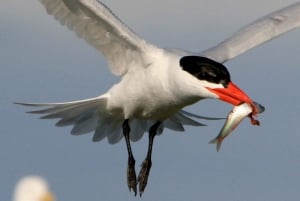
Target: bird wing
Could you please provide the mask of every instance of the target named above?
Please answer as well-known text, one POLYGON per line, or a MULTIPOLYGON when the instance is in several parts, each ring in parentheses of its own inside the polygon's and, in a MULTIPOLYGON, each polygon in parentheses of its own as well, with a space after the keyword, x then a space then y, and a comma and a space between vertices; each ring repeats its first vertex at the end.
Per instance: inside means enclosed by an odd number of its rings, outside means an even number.
POLYGON ((119 76, 126 74, 129 69, 135 66, 146 66, 147 64, 146 51, 152 49, 159 49, 153 45, 148 43, 133 32, 115 15, 114 15, 110 9, 98 0, 39 0, 47 10, 48 14, 52 15, 63 25, 67 26, 69 29, 74 31, 78 36, 83 38, 91 45, 103 54, 107 59, 112 73, 119 76))
POLYGON ((265 16, 244 27, 227 39, 220 43, 216 46, 202 52, 201 55, 212 59, 221 63, 223 63, 251 49, 280 35, 300 26, 300 2, 294 4, 265 16))

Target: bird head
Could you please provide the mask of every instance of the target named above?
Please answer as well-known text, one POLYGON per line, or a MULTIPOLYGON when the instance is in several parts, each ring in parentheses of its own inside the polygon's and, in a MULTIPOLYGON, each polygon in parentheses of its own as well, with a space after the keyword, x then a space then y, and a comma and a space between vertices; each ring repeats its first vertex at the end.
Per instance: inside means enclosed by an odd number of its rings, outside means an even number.
POLYGON ((42 178, 38 176, 29 176, 22 178, 18 183, 15 190, 14 197, 14 201, 55 201, 53 194, 49 191, 47 182, 42 178))
POLYGON ((199 80, 201 85, 207 90, 211 93, 213 93, 215 97, 225 102, 229 103, 233 105, 239 105, 243 103, 249 103, 253 108, 254 114, 258 112, 258 110, 255 105, 251 98, 236 85, 232 82, 230 78, 230 74, 225 66, 222 64, 207 58, 198 56, 185 56, 180 59, 180 65, 182 69, 190 74, 199 80))

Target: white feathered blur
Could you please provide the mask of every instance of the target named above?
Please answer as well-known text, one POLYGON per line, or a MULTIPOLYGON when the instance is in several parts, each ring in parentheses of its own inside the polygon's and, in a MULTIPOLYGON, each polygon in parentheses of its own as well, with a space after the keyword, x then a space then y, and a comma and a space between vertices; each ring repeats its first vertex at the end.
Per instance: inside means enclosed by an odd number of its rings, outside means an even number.
POLYGON ((47 182, 45 179, 39 176, 27 176, 22 178, 21 178, 16 185, 13 197, 13 201, 55 201, 54 195, 50 192, 47 182))
POLYGON ((128 166, 127 177, 128 187, 136 193, 138 183, 140 195, 144 191, 151 166, 151 156, 154 136, 161 133, 165 127, 176 131, 184 131, 184 125, 201 126, 202 124, 192 118, 205 118, 182 110, 185 106, 193 104, 205 98, 215 98, 236 105, 247 103, 252 106, 252 110, 256 111, 255 105, 249 96, 233 83, 226 67, 222 64, 248 50, 299 26, 300 26, 300 2, 266 16, 243 28, 231 37, 214 47, 200 53, 193 53, 186 51, 161 48, 147 42, 132 31, 119 19, 112 13, 110 9, 98 0, 40 0, 49 14, 54 16, 59 22, 75 32, 78 36, 83 38, 105 56, 108 61, 111 72, 121 78, 120 82, 116 84, 106 93, 94 98, 71 102, 38 104, 28 103, 20 103, 26 106, 39 107, 45 107, 46 109, 32 111, 32 113, 43 114, 44 119, 58 118, 57 126, 66 126, 73 125, 72 134, 79 135, 94 132, 93 141, 99 141, 107 137, 108 141, 113 144, 118 142, 125 136, 128 154, 128 166), (130 141, 138 141, 143 135, 145 131, 149 131, 149 141, 148 152, 137 179, 135 172, 135 161, 131 150, 130 141))

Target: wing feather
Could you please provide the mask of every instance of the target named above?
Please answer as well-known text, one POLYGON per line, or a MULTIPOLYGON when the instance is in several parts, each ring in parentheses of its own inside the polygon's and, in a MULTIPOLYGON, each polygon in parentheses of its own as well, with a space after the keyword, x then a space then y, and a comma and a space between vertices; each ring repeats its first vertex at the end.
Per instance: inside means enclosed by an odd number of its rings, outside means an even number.
POLYGON ((157 47, 147 42, 132 31, 104 4, 97 0, 40 0, 41 2, 47 10, 48 14, 53 15, 55 19, 72 30, 80 37, 84 38, 88 43, 94 47, 104 55, 108 61, 111 70, 115 75, 122 76, 129 70, 129 68, 146 66, 148 62, 146 56, 146 52, 151 49, 158 49, 157 47))
POLYGON ((300 26, 300 2, 299 2, 292 5, 282 9, 274 12, 266 16, 261 18, 254 22, 244 27, 232 36, 226 40, 220 43, 216 46, 209 49, 201 53, 202 56, 205 56, 221 63, 225 62, 241 54, 278 36, 300 26))

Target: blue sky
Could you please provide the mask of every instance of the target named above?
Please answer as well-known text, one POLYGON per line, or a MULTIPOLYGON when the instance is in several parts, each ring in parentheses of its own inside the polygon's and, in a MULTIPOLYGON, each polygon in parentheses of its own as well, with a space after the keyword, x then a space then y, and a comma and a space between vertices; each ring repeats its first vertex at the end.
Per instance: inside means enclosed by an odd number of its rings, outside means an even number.
MULTIPOLYGON (((0 10, 0 88, 1 92, 0 101, 0 162, 0 200, 10 200, 15 183, 20 177, 30 174, 37 174, 47 178, 58 200, 80 201, 85 200, 173 200, 199 200, 264 201, 299 200, 300 174, 299 122, 300 106, 299 84, 300 70, 300 30, 296 30, 236 58, 226 64, 234 81, 255 100, 263 104, 267 109, 259 118, 261 122, 261 127, 252 127, 247 119, 238 128, 224 143, 219 153, 208 142, 217 135, 224 121, 204 122, 210 126, 198 128, 187 127, 185 133, 176 133, 166 129, 163 135, 155 139, 153 158, 153 163, 147 188, 142 198, 135 198, 128 190, 126 183, 126 172, 127 154, 124 141, 114 146, 109 145, 105 140, 99 143, 91 143, 91 135, 76 137, 69 135, 70 128, 55 128, 54 121, 39 120, 37 116, 25 114, 26 108, 11 104, 16 101, 33 102, 53 102, 77 100, 96 96, 104 92, 119 79, 111 75, 107 68, 105 59, 95 50, 47 15, 37 0, 18 1, 14 0, 2 0, 0 10)), ((250 1, 226 0, 220 1, 212 0, 156 0, 148 1, 128 0, 124 1, 106 0, 105 3, 128 25, 147 40, 162 47, 176 47, 193 51, 199 51, 210 47, 224 39, 244 25, 270 12, 295 2, 291 0, 254 0, 250 1)), ((214 100, 205 100, 187 109, 202 115, 224 117, 231 110, 231 106, 214 100)), ((137 161, 136 170, 145 157, 148 137, 144 137, 141 141, 132 144, 137 161)))

